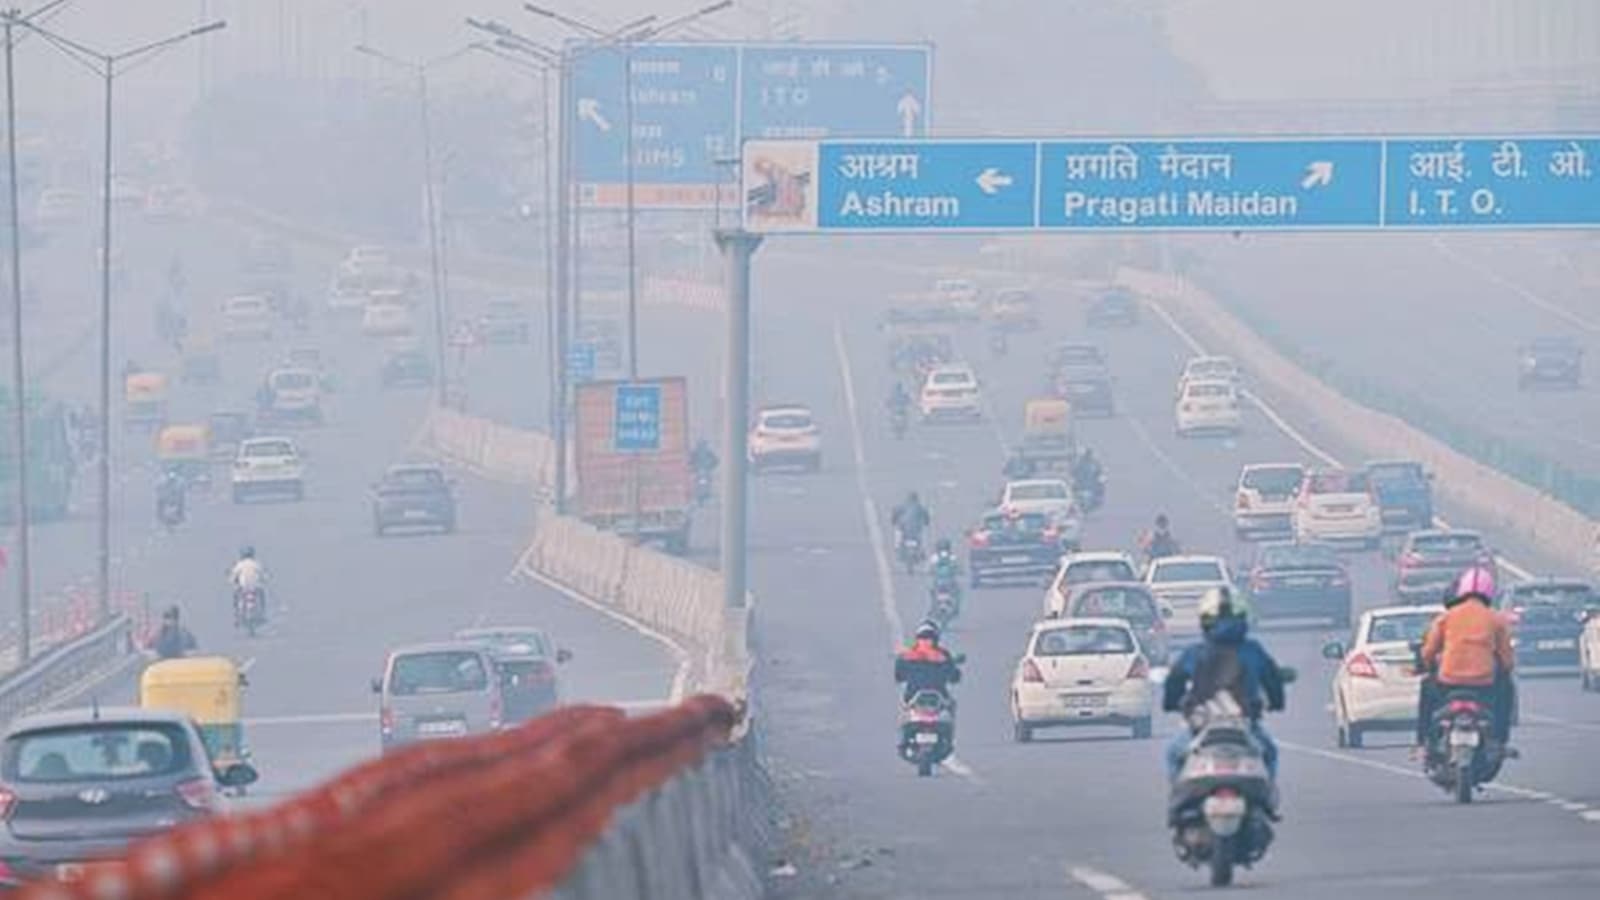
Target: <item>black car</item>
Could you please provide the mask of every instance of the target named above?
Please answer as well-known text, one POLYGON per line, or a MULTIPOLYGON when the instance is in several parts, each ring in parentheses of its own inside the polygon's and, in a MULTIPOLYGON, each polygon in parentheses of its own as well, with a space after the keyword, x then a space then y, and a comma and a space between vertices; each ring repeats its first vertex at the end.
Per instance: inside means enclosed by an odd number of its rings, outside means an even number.
POLYGON ((1055 387, 1056 394, 1070 403, 1073 417, 1089 415, 1108 417, 1114 416, 1116 407, 1111 376, 1103 370, 1086 368, 1082 369, 1068 368, 1057 371, 1055 387))
POLYGON ((209 817, 222 811, 219 787, 240 788, 256 781, 256 770, 243 762, 217 772, 195 726, 186 714, 137 708, 95 708, 23 716, 10 722, 0 752, 0 795, 6 802, 0 833, 0 859, 21 879, 82 877, 84 863, 119 855, 130 842, 194 819, 209 817))
POLYGON ((1369 461, 1364 468, 1376 496, 1383 525, 1386 530, 1406 531, 1433 527, 1434 511, 1431 477, 1419 462, 1405 460, 1369 461))
POLYGON ((1481 565, 1493 569, 1496 565, 1494 554, 1477 531, 1429 529, 1410 533, 1406 538, 1397 561, 1395 592, 1402 602, 1416 604, 1438 602, 1445 589, 1466 569, 1481 565))
POLYGON ((1543 578, 1511 585, 1498 600, 1498 606, 1509 614, 1512 622, 1513 642, 1518 670, 1531 669, 1576 670, 1580 662, 1578 645, 1588 616, 1600 608, 1600 596, 1590 584, 1578 579, 1543 578))
POLYGON ((1139 304, 1134 294, 1128 289, 1119 287, 1109 287, 1099 292, 1090 300, 1085 312, 1086 323, 1090 326, 1136 326, 1140 319, 1139 304))
POLYGON ((483 626, 457 630, 454 640, 480 642, 488 650, 500 678, 504 704, 504 722, 509 725, 517 724, 537 717, 558 707, 561 701, 558 667, 573 658, 570 651, 556 646, 547 633, 538 628, 525 626, 483 626))
POLYGON ((1546 337, 1536 339, 1519 348, 1518 388, 1524 390, 1535 387, 1560 387, 1575 389, 1581 384, 1583 349, 1574 339, 1563 337, 1546 337))
POLYGON ((1334 548, 1312 543, 1275 542, 1261 545, 1248 572, 1247 589, 1253 614, 1262 619, 1279 618, 1328 618, 1336 628, 1348 627, 1352 620, 1352 588, 1348 570, 1334 548))
POLYGON ((403 464, 390 467, 374 487, 372 508, 374 532, 380 537, 392 528, 435 528, 445 533, 453 532, 456 525, 456 507, 452 482, 439 466, 431 464, 403 464))
POLYGON ((1050 517, 1042 513, 1009 514, 1001 512, 991 512, 985 516, 969 534, 968 564, 971 587, 976 588, 989 581, 1045 579, 1053 575, 1063 551, 1060 532, 1050 517))
POLYGON ((384 387, 431 386, 435 379, 435 369, 431 357, 417 346, 408 346, 391 350, 384 360, 381 372, 381 382, 384 387))

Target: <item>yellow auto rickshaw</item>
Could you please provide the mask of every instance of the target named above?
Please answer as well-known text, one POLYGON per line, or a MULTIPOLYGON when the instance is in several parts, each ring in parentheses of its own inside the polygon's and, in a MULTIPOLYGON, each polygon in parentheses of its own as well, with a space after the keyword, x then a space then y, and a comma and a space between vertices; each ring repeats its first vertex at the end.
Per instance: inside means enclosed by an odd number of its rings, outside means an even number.
POLYGON ((220 357, 213 339, 208 335, 190 335, 183 340, 181 348, 181 359, 180 378, 182 382, 205 385, 214 384, 221 380, 221 368, 220 357))
POLYGON ((166 425, 158 434, 156 442, 156 455, 158 463, 164 471, 174 471, 189 485, 205 489, 210 487, 212 480, 211 468, 212 464, 209 427, 203 424, 166 425))
POLYGON ((196 724, 216 771, 225 772, 239 764, 248 764, 251 755, 245 743, 241 718, 241 694, 246 681, 232 659, 219 656, 199 656, 162 660, 151 664, 144 670, 140 683, 140 704, 142 708, 182 712, 190 716, 196 724))
POLYGON ((1076 457, 1076 447, 1070 402, 1057 398, 1027 400, 1024 411, 1024 428, 1022 437, 1005 466, 1006 477, 1017 478, 1069 475, 1076 457))
POLYGON ((154 427, 164 423, 167 409, 167 379, 164 374, 153 372, 134 372, 125 377, 124 414, 125 422, 131 426, 154 427))

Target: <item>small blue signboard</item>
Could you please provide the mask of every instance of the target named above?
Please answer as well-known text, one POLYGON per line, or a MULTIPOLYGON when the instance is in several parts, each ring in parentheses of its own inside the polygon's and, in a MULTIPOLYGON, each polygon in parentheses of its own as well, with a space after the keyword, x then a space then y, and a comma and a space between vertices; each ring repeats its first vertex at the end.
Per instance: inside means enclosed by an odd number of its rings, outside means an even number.
POLYGON ((661 437, 661 387, 653 384, 618 384, 615 390, 613 440, 613 449, 619 452, 652 452, 660 449, 661 437))
POLYGON ((582 382, 593 380, 595 375, 597 355, 595 345, 588 343, 575 343, 568 348, 567 361, 567 369, 573 381, 582 382))
POLYGON ((747 141, 743 153, 743 212, 745 227, 756 232, 1286 230, 1600 227, 1600 136, 1544 138, 1319 138, 1016 140, 747 141))

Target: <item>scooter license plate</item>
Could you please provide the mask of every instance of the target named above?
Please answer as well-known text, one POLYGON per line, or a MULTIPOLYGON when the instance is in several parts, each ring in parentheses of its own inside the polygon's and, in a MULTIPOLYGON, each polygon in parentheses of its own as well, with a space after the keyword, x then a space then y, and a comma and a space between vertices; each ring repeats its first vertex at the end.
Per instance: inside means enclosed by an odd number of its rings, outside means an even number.
POLYGON ((1478 732, 1469 730, 1452 730, 1449 735, 1449 742, 1452 747, 1464 747, 1475 748, 1480 744, 1480 736, 1478 732))
POLYGON ((919 732, 913 737, 913 742, 919 745, 930 745, 937 744, 939 739, 937 734, 929 732, 919 732))

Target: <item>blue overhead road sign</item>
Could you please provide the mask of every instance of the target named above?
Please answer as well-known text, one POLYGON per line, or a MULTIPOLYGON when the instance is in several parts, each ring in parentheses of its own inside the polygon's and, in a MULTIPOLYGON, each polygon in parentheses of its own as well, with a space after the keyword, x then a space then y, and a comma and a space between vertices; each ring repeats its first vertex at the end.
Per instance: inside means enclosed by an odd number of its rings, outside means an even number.
POLYGON ((655 384, 619 384, 615 390, 613 449, 619 452, 652 452, 661 448, 661 387, 655 384))
POLYGON ((746 141, 743 152, 743 217, 746 228, 757 232, 1276 230, 1600 227, 1600 137, 1547 138, 1194 138, 1018 141, 1012 140, 746 141))
POLYGON ((625 203, 628 172, 627 108, 628 54, 632 53, 633 143, 635 202, 642 207, 709 208, 716 203, 719 186, 730 195, 729 178, 716 161, 736 155, 743 138, 916 137, 926 133, 930 102, 931 48, 925 45, 855 45, 810 43, 750 44, 691 42, 583 49, 576 58, 572 95, 578 177, 586 205, 616 207, 625 203))

